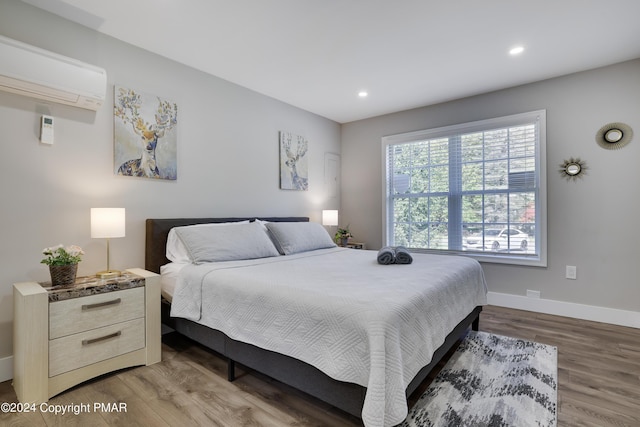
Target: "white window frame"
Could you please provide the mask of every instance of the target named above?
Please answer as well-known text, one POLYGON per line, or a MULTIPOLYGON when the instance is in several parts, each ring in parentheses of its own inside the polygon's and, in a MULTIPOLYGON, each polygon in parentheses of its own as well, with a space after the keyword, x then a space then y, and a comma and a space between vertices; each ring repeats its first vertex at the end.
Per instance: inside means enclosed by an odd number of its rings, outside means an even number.
POLYGON ((387 178, 388 172, 388 146, 427 140, 448 136, 494 129, 502 127, 515 126, 534 122, 538 122, 538 139, 536 143, 535 165, 536 169, 536 199, 535 204, 536 228, 535 251, 537 255, 527 256, 518 256, 507 253, 472 252, 452 250, 422 249, 411 249, 418 252, 456 254, 468 256, 482 262, 547 267, 547 191, 546 168, 546 110, 537 110, 530 112, 466 123, 387 136, 382 138, 382 182, 383 202, 382 207, 383 229, 383 246, 389 245, 393 231, 390 222, 392 216, 387 178))

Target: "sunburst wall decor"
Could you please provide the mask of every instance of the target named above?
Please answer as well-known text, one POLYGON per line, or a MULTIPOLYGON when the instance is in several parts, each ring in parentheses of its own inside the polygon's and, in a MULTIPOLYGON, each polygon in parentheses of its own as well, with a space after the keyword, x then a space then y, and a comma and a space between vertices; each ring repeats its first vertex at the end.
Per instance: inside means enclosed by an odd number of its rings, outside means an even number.
POLYGON ((575 180, 578 178, 582 178, 585 173, 587 169, 586 162, 578 158, 571 158, 564 161, 560 166, 559 172, 560 172, 562 176, 568 180, 575 180))
POLYGON ((633 131, 631 127, 623 123, 616 122, 614 123, 609 123, 602 127, 597 131, 595 139, 600 147, 611 150, 621 148, 628 144, 631 140, 633 135, 633 131))

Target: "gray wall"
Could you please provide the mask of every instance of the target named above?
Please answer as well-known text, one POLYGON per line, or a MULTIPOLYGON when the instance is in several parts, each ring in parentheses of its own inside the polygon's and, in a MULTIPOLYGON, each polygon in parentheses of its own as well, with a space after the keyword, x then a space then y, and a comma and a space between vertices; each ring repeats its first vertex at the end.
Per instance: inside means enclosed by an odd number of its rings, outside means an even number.
POLYGON ((151 217, 254 215, 303 215, 320 222, 322 209, 339 208, 339 195, 331 200, 324 189, 324 152, 340 153, 340 126, 336 123, 126 44, 17 1, 0 0, 0 34, 105 68, 108 74, 108 100, 97 113, 0 92, 0 163, 0 233, 3 242, 0 249, 0 358, 12 354, 12 283, 48 279, 47 266, 40 264, 42 248, 60 243, 81 245, 87 253, 79 266, 79 275, 91 274, 106 267, 106 241, 90 239, 90 207, 125 207, 127 216, 126 237, 111 240, 111 266, 117 268, 144 267, 144 219, 151 217), (113 172, 113 84, 165 97, 178 103, 178 180, 170 181, 116 176, 113 172), (309 192, 279 190, 279 133, 280 129, 304 136, 309 140, 309 192), (55 117, 55 143, 50 147, 39 143, 39 119, 43 112, 55 117))
POLYGON ((607 67, 442 104, 350 123, 342 126, 342 219, 350 224, 357 240, 364 241, 373 249, 382 245, 382 218, 381 137, 401 133, 543 109, 547 109, 548 249, 548 268, 523 267, 483 263, 490 291, 524 296, 527 289, 541 291, 541 298, 640 312, 640 268, 638 244, 640 240, 640 166, 640 59, 607 67), (631 144, 620 150, 606 150, 595 144, 594 135, 601 126, 616 121, 627 123, 637 132, 631 144), (586 176, 577 182, 568 182, 557 172, 561 163, 572 156, 586 161, 588 169, 586 176), (565 265, 577 265, 578 279, 568 281, 565 277, 565 265))

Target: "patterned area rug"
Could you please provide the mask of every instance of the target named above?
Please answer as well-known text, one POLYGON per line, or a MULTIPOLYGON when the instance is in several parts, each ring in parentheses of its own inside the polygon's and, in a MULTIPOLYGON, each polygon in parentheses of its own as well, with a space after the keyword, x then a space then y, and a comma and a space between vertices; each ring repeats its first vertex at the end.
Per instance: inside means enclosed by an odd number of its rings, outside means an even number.
POLYGON ((442 370, 410 411, 408 417, 400 426, 425 427, 464 426, 475 427, 512 426, 516 427, 535 426, 557 426, 557 348, 538 343, 480 332, 471 331, 463 341, 442 370))

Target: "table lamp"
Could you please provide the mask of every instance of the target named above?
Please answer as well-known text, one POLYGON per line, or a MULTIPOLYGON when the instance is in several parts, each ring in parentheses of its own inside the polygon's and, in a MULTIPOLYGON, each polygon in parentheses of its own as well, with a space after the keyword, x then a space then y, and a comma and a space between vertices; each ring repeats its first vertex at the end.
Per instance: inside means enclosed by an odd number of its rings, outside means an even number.
MULTIPOLYGON (((333 227, 338 225, 338 210, 323 210, 322 213, 322 222, 323 226, 333 227)), ((332 237, 332 240, 335 240, 335 237, 332 237)), ((331 232, 328 233, 331 235, 331 232)))
POLYGON ((109 244, 110 238, 114 238, 125 237, 125 208, 91 208, 91 238, 107 238, 107 269, 95 274, 101 278, 110 278, 120 276, 120 271, 110 269, 110 249, 109 244))
POLYGON ((323 210, 322 213, 322 224, 325 226, 337 226, 338 224, 338 210, 323 210))

